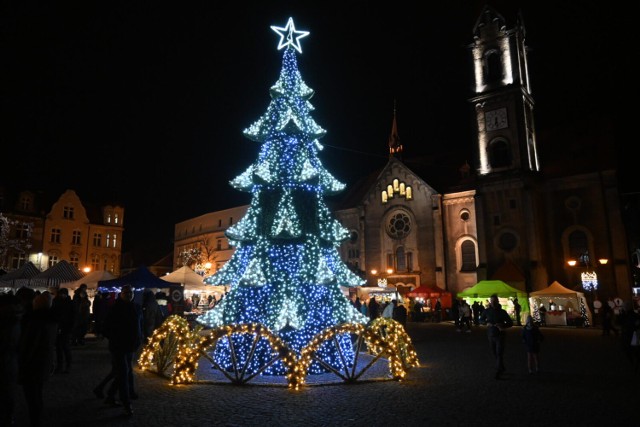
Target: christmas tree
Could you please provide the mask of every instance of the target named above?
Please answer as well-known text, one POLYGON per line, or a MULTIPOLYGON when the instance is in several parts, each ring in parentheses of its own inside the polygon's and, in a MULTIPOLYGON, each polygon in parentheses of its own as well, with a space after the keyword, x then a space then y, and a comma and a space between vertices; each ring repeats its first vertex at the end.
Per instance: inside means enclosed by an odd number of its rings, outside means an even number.
MULTIPOLYGON (((250 206, 246 215, 226 231, 227 239, 237 249, 231 259, 217 272, 204 281, 209 284, 230 286, 230 290, 215 308, 198 318, 198 322, 212 328, 237 324, 258 323, 267 327, 297 353, 317 334, 327 328, 345 323, 367 323, 368 319, 359 313, 341 291, 340 286, 351 287, 361 285, 365 282, 349 270, 339 257, 337 248, 348 236, 349 232, 334 219, 324 200, 325 196, 338 193, 345 187, 324 168, 318 156, 323 147, 318 141, 326 133, 311 117, 312 106, 309 101, 314 92, 304 82, 298 69, 296 52, 301 53, 300 39, 310 33, 296 30, 291 17, 285 27, 271 27, 280 37, 279 50, 284 48, 281 72, 278 80, 270 89, 271 100, 265 114, 243 132, 246 137, 261 144, 257 161, 230 183, 234 188, 251 193, 250 206)), ((248 361, 249 368, 258 371, 273 355, 265 340, 255 345, 251 339, 234 336, 232 343, 218 343, 212 357, 221 367, 230 369, 233 357, 248 361)), ((350 337, 346 334, 334 342, 328 342, 317 352, 323 361, 338 369, 353 365, 353 354, 350 337)), ((279 362, 263 371, 267 374, 285 374, 283 363, 279 362)), ((327 371, 318 363, 313 363, 308 373, 319 373, 327 371)))

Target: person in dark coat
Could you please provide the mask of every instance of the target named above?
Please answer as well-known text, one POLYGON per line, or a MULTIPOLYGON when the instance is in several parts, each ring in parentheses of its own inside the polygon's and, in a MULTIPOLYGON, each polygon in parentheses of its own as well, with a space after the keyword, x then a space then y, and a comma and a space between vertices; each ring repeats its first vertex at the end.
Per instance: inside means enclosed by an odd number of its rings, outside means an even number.
POLYGON ((143 314, 143 335, 145 341, 152 336, 155 329, 161 325, 164 319, 154 293, 150 290, 145 290, 143 294, 142 312, 143 314))
POLYGON ((104 292, 97 292, 95 296, 93 301, 92 306, 94 325, 94 333, 98 339, 102 339, 104 336, 103 332, 104 328, 104 323, 109 306, 108 293, 104 292))
POLYGON ((20 334, 21 329, 20 324, 21 318, 23 314, 23 309, 18 299, 12 294, 4 294, 0 296, 0 426, 9 426, 14 425, 14 417, 18 370, 18 353, 20 334))
POLYGON ((370 298, 368 309, 369 307, 369 316, 371 320, 374 320, 379 317, 380 313, 380 306, 376 300, 374 296, 370 298))
POLYGON ((72 362, 71 345, 71 337, 73 330, 75 318, 75 312, 73 303, 68 294, 68 289, 64 288, 60 288, 52 302, 52 312, 53 316, 57 322, 58 328, 58 333, 56 339, 56 364, 55 373, 68 373, 72 362))
POLYGON ((488 338, 492 353, 495 359, 495 378, 499 380, 501 373, 505 371, 503 357, 506 339, 505 330, 513 326, 513 321, 506 311, 502 309, 497 295, 493 294, 490 298, 490 306, 484 310, 482 315, 487 327, 488 338))
POLYGON ((403 304, 398 304, 398 302, 395 298, 392 302, 394 307, 392 316, 394 320, 401 324, 404 327, 406 327, 407 317, 407 311, 403 304))
POLYGON ((528 314, 522 333, 522 339, 526 349, 528 369, 529 374, 538 373, 539 371, 539 357, 540 345, 543 340, 543 336, 538 326, 534 322, 532 317, 528 314))
POLYGON ((25 315, 19 346, 18 382, 22 385, 29 412, 30 424, 33 427, 42 425, 42 416, 44 404, 43 395, 44 384, 51 375, 53 367, 55 341, 57 333, 57 325, 51 313, 52 298, 50 292, 46 291, 34 298, 32 311, 25 315))
POLYGON ((133 388, 133 360, 134 354, 140 345, 142 336, 140 325, 141 325, 140 317, 133 301, 133 290, 130 285, 124 285, 118 298, 108 312, 105 322, 105 335, 109 341, 109 350, 111 354, 112 366, 120 399, 127 414, 132 416, 133 412, 130 393, 133 388))

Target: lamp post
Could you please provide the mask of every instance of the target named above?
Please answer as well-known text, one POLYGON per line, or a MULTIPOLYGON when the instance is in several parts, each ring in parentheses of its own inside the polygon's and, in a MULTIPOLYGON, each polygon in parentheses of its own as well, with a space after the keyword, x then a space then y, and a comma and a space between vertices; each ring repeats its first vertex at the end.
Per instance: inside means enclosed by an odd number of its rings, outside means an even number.
MULTIPOLYGON (((579 264, 577 260, 573 259, 568 260, 567 263, 570 267, 580 266, 583 270, 580 274, 581 285, 583 289, 589 292, 592 307, 594 308, 594 314, 598 314, 601 305, 598 299, 597 290, 599 286, 598 277, 595 267, 591 267, 591 261, 588 252, 584 252, 579 258, 579 264)), ((602 266, 608 264, 608 259, 603 257, 598 258, 598 264, 602 266)))

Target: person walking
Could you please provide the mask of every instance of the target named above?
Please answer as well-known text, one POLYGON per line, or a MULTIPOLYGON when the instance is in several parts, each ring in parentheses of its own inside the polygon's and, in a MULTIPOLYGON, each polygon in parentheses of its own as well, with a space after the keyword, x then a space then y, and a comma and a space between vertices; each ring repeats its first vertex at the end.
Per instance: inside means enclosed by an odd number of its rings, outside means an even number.
POLYGON ((12 293, 0 294, 0 406, 0 426, 13 426, 15 421, 14 416, 16 404, 18 365, 18 349, 21 329, 20 322, 23 314, 23 310, 19 300, 12 293))
POLYGON ((73 303, 68 294, 68 289, 64 288, 60 288, 53 300, 51 309, 53 316, 57 322, 58 328, 55 345, 56 351, 56 362, 55 373, 69 373, 72 361, 71 346, 71 337, 74 329, 75 313, 73 303))
POLYGON ((393 305, 393 320, 395 320, 399 323, 404 327, 406 328, 407 315, 407 311, 403 304, 399 304, 397 300, 395 299, 392 301, 393 305))
POLYGON ((134 354, 140 345, 142 336, 140 317, 133 301, 133 288, 129 285, 124 285, 117 300, 109 310, 105 322, 105 335, 109 341, 109 350, 111 354, 112 366, 120 399, 124 407, 125 412, 129 415, 133 414, 130 392, 133 388, 133 381, 132 366, 134 354))
POLYGON ((522 338, 527 354, 527 365, 529 374, 539 373, 539 357, 540 345, 544 338, 539 328, 535 323, 530 315, 528 315, 522 332, 522 338))
POLYGON ((521 306, 519 302, 517 297, 514 297, 513 301, 514 309, 516 324, 517 326, 521 326, 521 306))
POLYGON ((376 300, 374 296, 370 298, 368 309, 369 307, 369 316, 371 320, 375 320, 380 314, 380 306, 376 300))
POLYGON ((45 291, 33 299, 33 310, 25 315, 19 346, 18 373, 18 382, 22 385, 24 395, 28 408, 31 427, 41 426, 44 406, 43 391, 44 385, 51 375, 54 361, 54 349, 57 332, 57 325, 51 313, 52 298, 49 292, 45 291))
POLYGON ((493 355, 495 359, 495 379, 499 379, 501 374, 505 371, 504 361, 503 359, 506 337, 505 330, 513 326, 513 321, 506 311, 502 309, 497 295, 493 294, 490 298, 490 306, 483 311, 482 317, 487 326, 487 333, 490 346, 493 355))

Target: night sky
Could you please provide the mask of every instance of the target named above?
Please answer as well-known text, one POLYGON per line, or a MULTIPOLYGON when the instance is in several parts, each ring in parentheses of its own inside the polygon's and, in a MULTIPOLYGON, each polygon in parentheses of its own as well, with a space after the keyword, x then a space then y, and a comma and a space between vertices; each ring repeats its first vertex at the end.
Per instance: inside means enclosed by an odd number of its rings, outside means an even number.
MULTIPOLYGON (((468 46, 472 41, 472 29, 483 3, 457 0, 442 5, 399 1, 312 2, 318 6, 285 6, 283 2, 174 2, 160 7, 152 2, 72 2, 68 5, 3 4, 1 12, 0 138, 3 152, 0 182, 17 189, 45 190, 54 200, 66 189, 74 189, 83 201, 94 203, 121 203, 125 208, 124 249, 146 254, 140 262, 151 263, 171 251, 174 224, 195 216, 248 203, 250 196, 232 189, 227 183, 245 170, 258 154, 259 146, 241 133, 264 113, 269 103, 269 88, 278 78, 282 53, 276 49, 278 37, 269 26, 285 26, 288 18, 293 16, 297 29, 312 33, 303 40, 298 62, 303 79, 315 92, 313 117, 327 132, 321 158, 330 173, 348 184, 387 161, 387 145, 395 100, 400 134, 407 156, 457 151, 472 153, 473 143, 469 98, 472 79, 468 46)), ((534 1, 490 2, 511 23, 519 6, 526 23, 530 73, 538 131, 584 117, 608 116, 614 120, 620 148, 637 138, 621 139, 632 126, 631 113, 621 107, 621 102, 635 102, 631 62, 639 49, 631 46, 631 15, 611 2, 554 2, 553 8, 534 1)), ((625 160, 623 175, 631 169, 625 160)))

